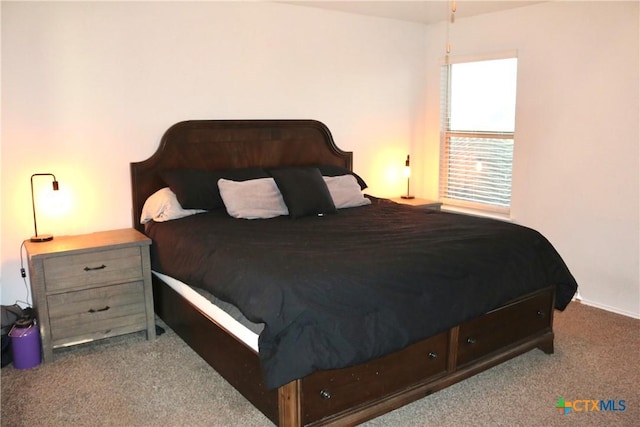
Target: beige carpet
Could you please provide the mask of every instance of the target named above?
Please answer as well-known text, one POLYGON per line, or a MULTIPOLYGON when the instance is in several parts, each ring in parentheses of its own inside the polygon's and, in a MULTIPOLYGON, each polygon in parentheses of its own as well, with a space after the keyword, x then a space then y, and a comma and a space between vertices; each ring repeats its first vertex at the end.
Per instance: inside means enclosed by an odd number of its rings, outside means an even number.
MULTIPOLYGON (((55 351, 55 362, 28 370, 17 370, 10 366, 1 370, 1 426, 8 426, 266 426, 273 425, 179 339, 170 329, 166 333, 153 342, 148 342, 141 333, 55 351)), ((556 334, 555 354, 551 355, 535 350, 384 416, 367 422, 368 426, 640 426, 640 321, 589 307, 573 302, 565 312, 555 314, 556 334), (563 415, 554 407, 561 396, 565 401, 588 400, 625 400, 626 411, 573 412, 563 415)))

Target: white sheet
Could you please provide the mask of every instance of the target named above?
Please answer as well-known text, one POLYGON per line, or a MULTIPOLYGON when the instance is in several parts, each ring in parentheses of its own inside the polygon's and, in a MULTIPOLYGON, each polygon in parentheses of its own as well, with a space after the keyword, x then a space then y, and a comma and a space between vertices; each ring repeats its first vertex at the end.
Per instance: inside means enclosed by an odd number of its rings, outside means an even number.
POLYGON ((166 283, 173 289, 193 304, 208 316, 214 320, 221 326, 244 343, 258 354, 258 335, 244 326, 224 311, 212 303, 193 289, 184 283, 172 277, 153 271, 151 272, 166 283))

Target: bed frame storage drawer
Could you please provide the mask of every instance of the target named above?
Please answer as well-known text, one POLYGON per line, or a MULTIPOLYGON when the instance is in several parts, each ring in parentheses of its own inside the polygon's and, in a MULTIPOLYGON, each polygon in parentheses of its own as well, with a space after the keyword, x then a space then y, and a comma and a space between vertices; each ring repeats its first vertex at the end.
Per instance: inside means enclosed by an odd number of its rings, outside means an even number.
POLYGON ((457 366, 462 366, 491 353, 507 345, 536 334, 551 330, 553 309, 553 288, 548 288, 512 303, 490 312, 483 316, 461 324, 459 328, 457 344, 457 366))
POLYGON ((320 371, 302 379, 303 420, 306 424, 395 392, 417 383, 446 373, 448 354, 448 333, 445 332, 410 346, 395 354, 395 359, 384 356, 363 365, 340 369, 320 371))

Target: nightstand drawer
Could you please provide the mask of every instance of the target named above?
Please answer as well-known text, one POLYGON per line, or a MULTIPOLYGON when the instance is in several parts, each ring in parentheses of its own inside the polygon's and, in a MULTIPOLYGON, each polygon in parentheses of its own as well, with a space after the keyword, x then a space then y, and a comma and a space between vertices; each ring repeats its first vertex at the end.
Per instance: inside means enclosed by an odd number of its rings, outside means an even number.
POLYGON ((84 340, 102 338, 127 332, 146 329, 146 317, 144 287, 144 281, 133 282, 47 296, 53 347, 59 346, 71 337, 75 340, 84 340))
POLYGON ((80 287, 110 283, 114 283, 137 280, 142 280, 141 255, 139 246, 127 248, 90 252, 91 253, 75 254, 44 259, 47 292, 60 291, 80 287))

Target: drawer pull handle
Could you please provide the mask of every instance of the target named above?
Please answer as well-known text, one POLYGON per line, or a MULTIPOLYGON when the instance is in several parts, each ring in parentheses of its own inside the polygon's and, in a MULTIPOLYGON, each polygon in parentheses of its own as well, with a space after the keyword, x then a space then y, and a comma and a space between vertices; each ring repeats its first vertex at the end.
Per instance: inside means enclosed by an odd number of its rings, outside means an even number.
POLYGON ((320 395, 322 399, 330 399, 331 397, 331 393, 327 390, 325 389, 323 389, 320 391, 320 395))
POLYGON ((94 308, 88 310, 89 313, 103 312, 108 310, 111 308, 108 306, 103 307, 105 308, 97 309, 98 310, 92 309, 94 308))
POLYGON ((545 316, 545 312, 541 310, 538 310, 536 314, 537 314, 538 317, 543 317, 545 316))
POLYGON ((429 358, 432 359, 437 359, 438 357, 438 353, 436 352, 429 352, 428 355, 429 358))
POLYGON ((102 264, 101 266, 95 267, 84 267, 84 271, 90 271, 101 270, 106 268, 106 265, 102 264))
POLYGON ((466 341, 468 344, 472 345, 476 343, 476 339, 472 337, 468 337, 466 341))

